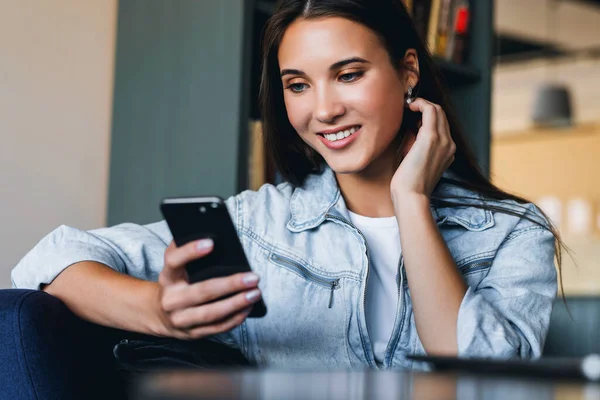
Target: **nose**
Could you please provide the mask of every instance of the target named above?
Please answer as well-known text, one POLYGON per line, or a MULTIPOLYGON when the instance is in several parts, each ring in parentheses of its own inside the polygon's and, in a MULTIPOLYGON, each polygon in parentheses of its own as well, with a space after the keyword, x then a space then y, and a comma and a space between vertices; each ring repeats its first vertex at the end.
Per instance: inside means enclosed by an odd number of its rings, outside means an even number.
POLYGON ((338 97, 334 90, 327 88, 323 88, 317 92, 317 100, 314 112, 315 119, 323 123, 333 123, 339 117, 345 114, 346 110, 343 104, 338 97))

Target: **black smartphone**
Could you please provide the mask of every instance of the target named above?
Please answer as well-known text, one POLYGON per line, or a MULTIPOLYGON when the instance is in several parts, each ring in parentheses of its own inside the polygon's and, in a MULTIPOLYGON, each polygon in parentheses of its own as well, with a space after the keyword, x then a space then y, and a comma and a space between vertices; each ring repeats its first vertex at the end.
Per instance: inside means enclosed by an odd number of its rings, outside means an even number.
MULTIPOLYGON (((223 277, 242 272, 251 272, 250 266, 225 203, 223 199, 217 196, 209 197, 190 197, 164 198, 159 206, 172 234, 175 245, 179 247, 191 241, 210 237, 214 242, 213 251, 206 256, 195 260, 187 264, 186 268, 190 283, 202 281, 213 278, 223 277)), ((263 317, 267 311, 265 303, 261 298, 253 307, 248 317, 253 318, 263 317)))

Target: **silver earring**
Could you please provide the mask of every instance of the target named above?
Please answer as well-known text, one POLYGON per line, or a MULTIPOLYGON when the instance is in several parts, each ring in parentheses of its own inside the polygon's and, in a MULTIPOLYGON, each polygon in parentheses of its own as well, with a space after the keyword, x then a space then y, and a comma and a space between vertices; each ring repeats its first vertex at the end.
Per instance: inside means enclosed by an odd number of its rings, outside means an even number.
POLYGON ((413 96, 412 98, 413 91, 413 87, 409 85, 408 88, 408 90, 406 102, 407 104, 411 104, 414 100, 413 96))

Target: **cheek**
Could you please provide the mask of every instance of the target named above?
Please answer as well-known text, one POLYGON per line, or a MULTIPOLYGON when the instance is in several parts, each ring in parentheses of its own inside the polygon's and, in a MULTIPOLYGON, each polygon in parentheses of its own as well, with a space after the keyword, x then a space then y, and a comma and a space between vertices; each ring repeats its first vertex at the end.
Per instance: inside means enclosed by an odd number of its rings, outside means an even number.
POLYGON ((299 98, 295 98, 286 95, 284 99, 287 115, 291 125, 299 134, 301 134, 307 131, 310 121, 311 115, 310 108, 306 99, 299 98))
POLYGON ((397 132, 402 121, 404 106, 404 95, 400 84, 396 84, 391 87, 389 83, 390 79, 378 79, 365 86, 359 96, 356 97, 355 102, 360 102, 360 106, 363 116, 376 122, 382 127, 389 127, 391 132, 397 132))
POLYGON ((385 124, 393 126, 397 130, 400 126, 402 121, 404 109, 404 97, 400 89, 396 90, 387 90, 386 95, 381 97, 383 101, 382 104, 378 104, 382 119, 385 124))

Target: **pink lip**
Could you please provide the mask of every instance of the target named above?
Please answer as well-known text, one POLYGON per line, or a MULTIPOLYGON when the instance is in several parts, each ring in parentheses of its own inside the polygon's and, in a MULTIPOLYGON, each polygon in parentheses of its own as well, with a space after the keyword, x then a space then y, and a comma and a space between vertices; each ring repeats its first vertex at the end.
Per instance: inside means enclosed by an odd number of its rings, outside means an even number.
POLYGON ((362 131, 362 125, 356 132, 349 136, 343 139, 338 140, 331 142, 321 135, 322 134, 317 135, 320 141, 328 148, 332 150, 340 150, 346 147, 352 143, 362 131))

